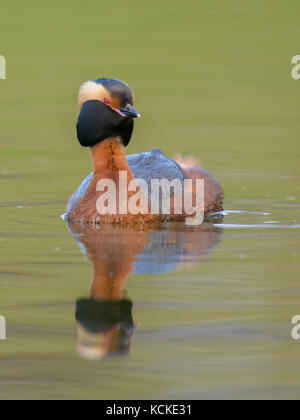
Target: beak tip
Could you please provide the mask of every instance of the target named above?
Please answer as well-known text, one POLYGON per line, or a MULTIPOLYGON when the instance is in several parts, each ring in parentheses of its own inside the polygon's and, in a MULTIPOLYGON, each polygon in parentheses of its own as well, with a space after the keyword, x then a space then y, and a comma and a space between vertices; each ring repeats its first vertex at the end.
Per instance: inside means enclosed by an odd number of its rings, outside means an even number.
POLYGON ((119 108, 118 111, 123 117, 125 117, 140 118, 141 116, 141 115, 138 111, 133 108, 133 106, 128 107, 130 108, 119 108))

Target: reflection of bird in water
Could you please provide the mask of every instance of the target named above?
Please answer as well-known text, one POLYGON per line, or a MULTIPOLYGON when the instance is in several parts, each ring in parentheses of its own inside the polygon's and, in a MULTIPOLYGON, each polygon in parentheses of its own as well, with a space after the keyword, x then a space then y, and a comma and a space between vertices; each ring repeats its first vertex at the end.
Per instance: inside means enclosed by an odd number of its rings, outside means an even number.
POLYGON ((202 228, 187 228, 183 231, 173 230, 169 230, 153 231, 148 234, 148 241, 137 257, 137 261, 134 265, 134 274, 163 274, 176 271, 182 264, 190 262, 200 262, 203 256, 214 248, 220 240, 220 229, 209 225, 203 225, 202 228))
POLYGON ((97 300, 92 298, 90 299, 84 299, 76 301, 76 319, 78 327, 78 351, 83 357, 93 359, 101 358, 105 356, 114 354, 119 355, 127 354, 129 352, 134 326, 132 315, 132 302, 126 299, 113 301, 105 300, 97 300))
POLYGON ((132 316, 132 302, 124 297, 125 291, 125 281, 132 272, 140 274, 160 274, 175 271, 180 264, 201 261, 201 257, 213 249, 220 240, 221 230, 212 225, 203 225, 199 228, 184 228, 180 230, 175 226, 170 225, 167 230, 162 228, 154 230, 153 226, 138 230, 131 227, 102 227, 94 225, 69 224, 69 227, 80 247, 93 264, 93 280, 89 299, 81 299, 77 301, 76 310, 76 319, 78 327, 78 351, 84 358, 99 359, 108 356, 125 354, 129 352, 134 329, 134 324, 132 316))
POLYGON ((82 299, 77 301, 76 310, 76 319, 78 327, 78 351, 85 358, 100 359, 106 356, 125 354, 129 351, 134 326, 132 318, 132 302, 124 297, 124 289, 127 276, 132 272, 134 260, 147 241, 147 235, 143 232, 129 232, 123 229, 98 229, 92 225, 83 226, 79 225, 71 225, 71 229, 74 234, 79 234, 76 239, 93 264, 93 280, 89 299, 82 299))

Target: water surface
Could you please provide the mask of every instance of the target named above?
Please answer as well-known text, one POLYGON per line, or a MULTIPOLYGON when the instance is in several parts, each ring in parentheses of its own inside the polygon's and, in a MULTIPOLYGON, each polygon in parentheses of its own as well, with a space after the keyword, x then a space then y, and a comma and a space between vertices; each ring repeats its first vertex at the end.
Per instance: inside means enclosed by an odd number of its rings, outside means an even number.
POLYGON ((195 229, 174 224, 162 229, 138 231, 131 229, 88 229, 73 227, 73 233, 58 216, 59 203, 1 203, 1 211, 8 221, 0 224, 1 269, 0 276, 1 298, 1 313, 6 316, 8 325, 8 340, 1 343, 1 397, 76 398, 254 398, 299 397, 299 354, 297 342, 291 340, 291 317, 299 312, 299 208, 296 202, 268 203, 231 203, 221 224, 212 222, 195 229), (75 306, 80 304, 81 318, 75 319, 75 306), (114 307, 103 308, 108 301, 115 302, 114 307), (98 302, 91 315, 91 301, 98 302))

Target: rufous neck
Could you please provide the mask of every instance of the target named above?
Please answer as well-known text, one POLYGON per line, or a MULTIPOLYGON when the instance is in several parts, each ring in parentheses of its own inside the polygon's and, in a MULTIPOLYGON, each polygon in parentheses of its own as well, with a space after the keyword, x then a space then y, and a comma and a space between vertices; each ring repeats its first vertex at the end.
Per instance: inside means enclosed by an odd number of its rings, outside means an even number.
POLYGON ((112 137, 104 140, 91 148, 91 155, 93 166, 94 173, 101 173, 106 172, 128 170, 129 168, 126 157, 125 148, 121 142, 121 139, 118 137, 112 137))

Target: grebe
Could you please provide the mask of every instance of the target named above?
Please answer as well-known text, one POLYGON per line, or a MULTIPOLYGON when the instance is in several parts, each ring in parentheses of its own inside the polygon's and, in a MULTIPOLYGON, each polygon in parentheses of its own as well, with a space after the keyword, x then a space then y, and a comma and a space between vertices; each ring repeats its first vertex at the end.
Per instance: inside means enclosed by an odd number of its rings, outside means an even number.
MULTIPOLYGON (((119 172, 126 173, 127 186, 136 179, 142 179, 150 186, 153 179, 165 179, 171 181, 178 178, 182 184, 185 179, 204 179, 204 215, 222 210, 223 196, 222 189, 214 177, 200 167, 194 158, 185 158, 169 159, 160 149, 154 149, 149 152, 126 156, 125 147, 129 144, 134 126, 134 119, 141 116, 133 106, 134 102, 134 95, 129 85, 122 81, 108 78, 103 78, 93 81, 88 81, 81 86, 78 100, 80 111, 77 123, 77 136, 81 146, 90 148, 93 166, 93 171, 83 182, 70 199, 66 211, 66 219, 70 222, 109 224, 131 224, 148 222, 157 223, 164 221, 183 221, 186 216, 184 212, 178 215, 174 210, 174 202, 171 206, 171 214, 166 215, 160 210, 159 214, 134 214, 130 212, 125 202, 126 212, 120 212, 119 201, 123 200, 116 194, 117 209, 115 214, 99 214, 97 203, 100 193, 96 190, 99 180, 108 179, 113 181, 118 189, 120 183, 119 172)), ((196 194, 193 187, 192 195, 196 194)))

